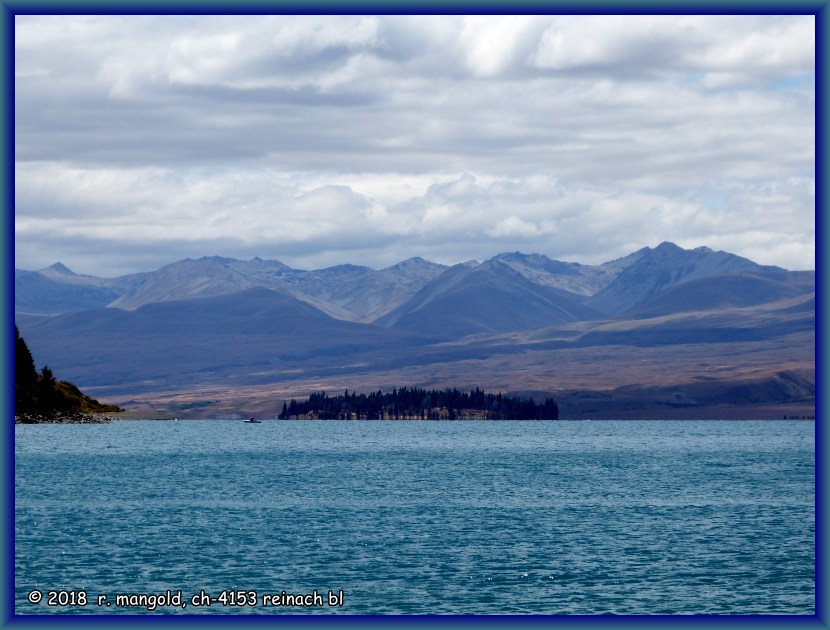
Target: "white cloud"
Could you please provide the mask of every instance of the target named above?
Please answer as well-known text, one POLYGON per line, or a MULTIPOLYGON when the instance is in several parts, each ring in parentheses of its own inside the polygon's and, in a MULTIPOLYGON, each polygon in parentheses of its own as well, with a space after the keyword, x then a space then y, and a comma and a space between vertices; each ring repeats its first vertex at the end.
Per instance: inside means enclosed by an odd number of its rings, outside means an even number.
POLYGON ((514 215, 508 217, 499 221, 493 229, 486 231, 490 236, 497 237, 520 237, 525 238, 538 236, 543 230, 537 225, 524 220, 514 215))
POLYGON ((16 215, 17 242, 50 242, 50 253, 74 268, 85 268, 70 242, 63 251, 51 239, 96 239, 114 254, 125 246, 140 247, 159 242, 177 243, 179 250, 162 256, 159 265, 198 250, 199 244, 221 245, 221 255, 270 255, 295 265, 311 261, 342 262, 353 260, 383 266, 432 250, 443 263, 469 258, 484 259, 502 250, 538 251, 561 259, 597 263, 629 253, 631 244, 655 245, 666 239, 691 247, 705 244, 745 255, 763 253, 762 261, 772 264, 771 252, 781 252, 790 267, 808 268, 815 253, 807 247, 797 257, 787 242, 810 242, 811 221, 795 231, 805 204, 810 204, 815 194, 809 180, 794 178, 752 187, 737 187, 713 205, 661 195, 571 188, 554 179, 537 176, 484 182, 468 172, 428 185, 411 186, 409 198, 374 199, 369 193, 383 177, 356 179, 351 186, 344 184, 318 186, 316 173, 282 173, 265 170, 224 172, 211 176, 203 172, 151 170, 114 171, 69 169, 57 163, 18 167, 16 193, 21 203, 36 205, 39 199, 52 200, 43 212, 16 215), (49 188, 41 189, 42 175, 49 177, 49 188))
POLYGON ((621 78, 659 73, 681 75, 689 71, 719 74, 728 72, 739 85, 757 79, 767 80, 771 75, 794 72, 813 72, 815 51, 815 22, 813 16, 658 16, 619 15, 615 16, 566 16, 554 18, 542 34, 537 48, 531 57, 533 64, 542 70, 563 71, 588 70, 621 78))
MULTIPOLYGON (((384 265, 415 254, 448 263, 518 249, 586 262, 600 262, 664 240, 763 256, 766 263, 807 268, 814 259, 814 92, 815 22, 808 16, 19 16, 15 18, 16 257, 22 267, 43 267, 61 257, 81 268, 93 242, 97 266, 108 251, 110 269, 121 252, 152 248, 165 263, 188 254, 269 255, 311 266, 341 262, 384 265)), ((147 255, 135 255, 136 266, 149 264, 147 255)))
POLYGON ((465 65, 473 76, 482 78, 495 77, 509 71, 514 71, 518 65, 524 64, 533 44, 537 41, 543 26, 538 17, 525 15, 503 16, 487 16, 481 15, 464 17, 459 34, 459 40, 464 56, 465 65))

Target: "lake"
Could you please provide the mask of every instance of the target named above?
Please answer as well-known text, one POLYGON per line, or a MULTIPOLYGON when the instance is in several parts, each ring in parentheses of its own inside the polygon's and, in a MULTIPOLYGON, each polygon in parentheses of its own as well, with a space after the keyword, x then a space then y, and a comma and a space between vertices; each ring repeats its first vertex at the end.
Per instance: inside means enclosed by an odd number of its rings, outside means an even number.
POLYGON ((580 421, 576 422, 270 421, 254 424, 228 420, 195 421, 121 421, 100 425, 16 425, 15 430, 15 610, 17 614, 547 614, 813 614, 815 606, 815 426, 813 421, 580 421))

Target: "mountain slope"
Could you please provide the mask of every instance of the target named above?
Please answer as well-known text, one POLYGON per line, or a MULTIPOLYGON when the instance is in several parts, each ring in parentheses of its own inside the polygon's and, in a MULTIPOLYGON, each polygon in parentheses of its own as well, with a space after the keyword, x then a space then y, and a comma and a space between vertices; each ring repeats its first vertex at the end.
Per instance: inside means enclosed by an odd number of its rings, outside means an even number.
POLYGON ((629 266, 625 267, 609 285, 586 301, 587 305, 609 315, 619 315, 650 299, 662 291, 685 282, 712 276, 737 273, 782 270, 774 267, 764 267, 744 258, 725 252, 716 252, 704 246, 690 251, 671 243, 663 243, 654 249, 648 248, 639 251, 640 257, 629 266))
POLYGON ((420 259, 410 259, 392 267, 378 271, 367 267, 352 265, 343 265, 310 271, 292 269, 279 261, 255 259, 247 261, 216 257, 195 260, 187 259, 166 266, 154 273, 139 287, 113 301, 110 305, 117 308, 134 309, 146 304, 171 300, 227 294, 254 287, 262 287, 285 293, 310 304, 328 314, 341 320, 368 322, 387 312, 411 296, 427 282, 439 274, 446 267, 420 259))
POLYGON ((641 250, 620 259, 593 266, 559 261, 540 254, 502 253, 491 259, 504 263, 535 284, 557 288, 582 296, 592 296, 609 285, 621 271, 638 260, 642 254, 641 250))
MULTIPOLYGON (((145 297, 162 300, 138 305, 133 309, 95 308, 53 316, 16 312, 17 325, 40 360, 97 396, 130 408, 139 402, 224 400, 211 410, 218 416, 239 408, 241 392, 255 392, 263 410, 281 405, 280 392, 410 385, 431 387, 480 386, 499 391, 523 390, 554 393, 560 389, 595 392, 568 408, 610 417, 642 417, 642 401, 656 414, 693 398, 727 406, 765 400, 802 406, 775 410, 785 415, 809 413, 809 387, 768 396, 737 396, 741 387, 774 388, 775 373, 799 373, 811 384, 815 367, 815 274, 764 267, 730 254, 663 244, 599 266, 605 273, 536 255, 502 254, 482 263, 471 262, 446 268, 414 258, 380 272, 350 264, 311 272, 289 269, 277 261, 218 259, 187 261, 166 279, 143 277, 145 297), (317 301, 329 311, 360 318, 387 308, 407 292, 411 295, 370 324, 338 320, 314 306, 317 301), (617 315, 602 314, 585 305, 601 301, 617 315), (276 290, 256 286, 237 290, 246 283, 275 284, 276 290), (194 298, 187 295, 218 290, 225 293, 194 298), (592 297, 586 293, 603 284, 592 297)), ((77 292, 106 289, 107 283, 54 266, 48 273, 22 278, 77 292)), ((698 417, 733 417, 719 410, 698 411, 698 417)), ((140 287, 134 283, 127 292, 137 297, 140 287)), ((748 408, 740 417, 758 417, 748 408)))
POLYGON ((258 286, 272 286, 280 283, 274 279, 288 267, 278 261, 265 261, 254 259, 244 266, 237 264, 241 262, 233 259, 218 257, 205 257, 198 259, 185 259, 165 266, 153 273, 140 285, 122 295, 111 303, 111 307, 132 310, 151 303, 228 294, 258 286))
POLYGON ((357 354, 388 352, 415 342, 406 335, 369 325, 336 320, 309 305, 290 296, 261 288, 255 288, 233 294, 149 304, 132 311, 104 308, 46 318, 21 318, 18 323, 33 352, 70 379, 86 387, 113 384, 129 384, 137 389, 149 387, 180 387, 202 382, 247 383, 277 378, 283 370, 302 372, 305 366, 324 366, 334 371, 357 354))
MULTIPOLYGON (((688 251, 667 242, 653 249, 646 247, 625 257, 594 266, 557 261, 540 254, 502 253, 483 263, 468 263, 447 274, 449 268, 415 257, 381 270, 354 265, 344 265, 309 271, 293 269, 279 261, 256 258, 246 261, 215 256, 177 261, 154 272, 109 279, 75 274, 59 263, 37 272, 15 270, 15 308, 18 313, 60 313, 104 306, 132 310, 151 303, 228 294, 259 286, 291 295, 340 320, 363 322, 378 321, 389 327, 392 321, 407 320, 402 311, 412 312, 432 294, 448 290, 459 270, 481 266, 479 273, 500 269, 491 280, 502 278, 498 292, 502 298, 522 299, 553 301, 553 312, 564 309, 570 313, 554 315, 554 321, 595 316, 597 312, 616 317, 656 297, 661 292, 681 284, 718 275, 785 272, 776 268, 764 267, 734 255, 703 248, 688 251), (589 310, 573 309, 572 301, 582 302, 589 310), (515 274, 507 281, 508 270, 515 274)), ((473 322, 458 329, 485 331, 506 330, 507 322, 473 322)), ((529 317, 516 309, 516 328, 532 326, 542 319, 529 317)), ((476 284, 477 290, 486 290, 487 282, 472 275, 465 281, 476 284)), ((460 305, 445 295, 446 307, 456 309, 460 305)), ((495 295, 490 306, 479 304, 488 309, 499 301, 495 295)))
POLYGON ((366 322, 374 321, 411 297, 427 283, 442 273, 447 267, 415 257, 405 260, 391 267, 379 270, 353 265, 341 265, 324 269, 309 271, 293 270, 281 276, 293 296, 310 302, 332 316, 351 321, 366 322))
POLYGON ((768 340, 799 333, 809 333, 815 331, 814 294, 810 293, 756 305, 737 307, 727 307, 705 311, 680 312, 647 318, 611 321, 595 326, 576 340, 576 345, 625 345, 647 347, 667 345, 715 343, 727 344, 746 341, 768 340))
POLYGON ((15 270, 15 308, 17 312, 32 313, 59 313, 69 311, 81 310, 104 306, 120 295, 117 290, 105 287, 83 286, 71 285, 53 280, 37 272, 19 270, 15 270))
POLYGON ((452 339, 472 334, 502 332, 531 329, 551 324, 592 318, 598 313, 582 305, 580 296, 549 286, 535 284, 511 267, 496 258, 479 265, 456 265, 430 283, 408 301, 377 321, 378 325, 419 334, 438 339, 452 339))
POLYGON ((37 271, 28 271, 15 269, 15 310, 19 312, 52 314, 106 306, 113 300, 142 283, 149 274, 134 274, 108 279, 76 274, 59 262, 47 268, 37 271))
POLYGON ((814 291, 814 285, 802 282, 802 274, 795 272, 767 272, 761 271, 736 274, 727 274, 687 281, 659 292, 655 296, 625 312, 625 317, 642 318, 691 311, 704 311, 729 307, 744 307, 774 302, 814 291))

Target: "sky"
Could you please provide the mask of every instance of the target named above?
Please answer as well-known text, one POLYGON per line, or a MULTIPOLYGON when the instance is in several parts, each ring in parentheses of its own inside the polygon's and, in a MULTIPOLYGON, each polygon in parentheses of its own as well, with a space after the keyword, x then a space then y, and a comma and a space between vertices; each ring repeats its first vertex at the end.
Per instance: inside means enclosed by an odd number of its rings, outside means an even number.
POLYGON ((180 259, 210 256, 277 259, 295 268, 314 269, 347 263, 383 268, 415 255, 444 264, 486 259, 503 252, 541 253, 558 260, 598 264, 668 240, 687 248, 705 246, 791 269, 815 269, 815 18, 810 16, 15 16, 15 266, 35 271, 60 261, 76 272, 106 277, 153 270, 180 259))

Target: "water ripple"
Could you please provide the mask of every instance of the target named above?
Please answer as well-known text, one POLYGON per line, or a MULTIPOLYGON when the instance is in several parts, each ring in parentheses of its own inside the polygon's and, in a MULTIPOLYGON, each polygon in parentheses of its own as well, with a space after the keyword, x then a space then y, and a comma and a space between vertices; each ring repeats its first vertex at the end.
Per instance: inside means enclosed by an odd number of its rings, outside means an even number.
POLYGON ((467 614, 813 614, 815 603, 813 423, 757 422, 416 423, 278 422, 243 428, 238 422, 204 421, 171 423, 125 422, 108 425, 16 427, 15 537, 16 612, 23 613, 276 614, 280 613, 467 614), (115 607, 52 608, 30 604, 26 597, 32 589, 83 589, 92 594, 221 591, 225 589, 255 590, 260 594, 344 591, 344 606, 335 608, 209 607, 150 611, 115 607))

